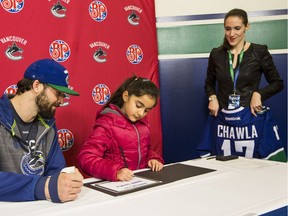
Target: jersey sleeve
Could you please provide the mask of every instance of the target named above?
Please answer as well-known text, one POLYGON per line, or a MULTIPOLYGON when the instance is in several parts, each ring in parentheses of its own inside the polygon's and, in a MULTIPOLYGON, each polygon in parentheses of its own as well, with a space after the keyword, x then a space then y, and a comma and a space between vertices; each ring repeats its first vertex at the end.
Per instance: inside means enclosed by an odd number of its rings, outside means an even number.
POLYGON ((38 175, 30 176, 22 174, 18 174, 10 172, 0 172, 0 200, 3 201, 30 201, 35 200, 34 191, 34 189, 38 181, 41 176, 38 175))
POLYGON ((214 126, 215 120, 213 116, 209 115, 206 122, 205 127, 202 134, 202 137, 197 147, 197 151, 199 155, 199 157, 207 157, 215 154, 214 145, 215 147, 215 140, 213 139, 214 135, 213 137, 214 126))
POLYGON ((263 124, 263 128, 262 131, 263 133, 260 140, 258 152, 261 158, 269 160, 284 162, 287 162, 287 158, 282 141, 280 138, 278 131, 278 127, 274 121, 272 119, 271 115, 272 115, 270 110, 265 113, 265 124, 263 124))

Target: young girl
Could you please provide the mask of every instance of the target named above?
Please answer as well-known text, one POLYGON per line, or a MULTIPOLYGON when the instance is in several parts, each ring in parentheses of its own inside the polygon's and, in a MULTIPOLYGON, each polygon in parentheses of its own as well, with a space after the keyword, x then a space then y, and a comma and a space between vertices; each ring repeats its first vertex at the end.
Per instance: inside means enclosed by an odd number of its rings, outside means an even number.
POLYGON ((134 170, 150 167, 152 171, 160 171, 163 167, 164 162, 161 156, 157 154, 151 149, 150 142, 150 134, 149 127, 146 116, 149 111, 156 106, 159 91, 155 84, 149 80, 144 78, 133 76, 125 81, 112 96, 105 106, 96 114, 96 121, 93 130, 88 139, 82 146, 77 159, 82 170, 89 175, 99 178, 111 181, 127 181, 132 179, 134 170))

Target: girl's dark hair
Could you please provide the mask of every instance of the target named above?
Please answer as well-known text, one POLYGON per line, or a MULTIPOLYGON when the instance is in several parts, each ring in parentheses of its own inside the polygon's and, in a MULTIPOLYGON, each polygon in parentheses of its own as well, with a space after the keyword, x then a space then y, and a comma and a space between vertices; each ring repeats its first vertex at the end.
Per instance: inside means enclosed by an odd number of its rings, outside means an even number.
POLYGON ((121 86, 114 92, 109 100, 105 105, 104 107, 108 107, 110 105, 108 104, 113 104, 119 107, 120 108, 122 107, 124 103, 122 95, 124 91, 128 91, 129 96, 134 95, 138 97, 145 95, 148 95, 156 99, 155 102, 156 100, 154 107, 157 103, 157 99, 159 96, 159 90, 155 84, 148 79, 142 77, 138 77, 134 75, 123 82, 121 86))
POLYGON ((27 79, 28 78, 24 78, 18 82, 17 85, 18 88, 16 93, 17 95, 21 95, 23 93, 32 89, 33 84, 35 80, 27 79))
MULTIPOLYGON (((225 23, 228 17, 235 16, 240 17, 238 18, 242 19, 243 24, 246 26, 248 25, 248 16, 246 12, 247 11, 245 11, 241 9, 236 8, 231 10, 225 15, 224 22, 224 26, 225 24, 225 23)), ((223 46, 223 47, 227 49, 231 49, 232 48, 228 41, 227 40, 225 36, 224 35, 223 46)))

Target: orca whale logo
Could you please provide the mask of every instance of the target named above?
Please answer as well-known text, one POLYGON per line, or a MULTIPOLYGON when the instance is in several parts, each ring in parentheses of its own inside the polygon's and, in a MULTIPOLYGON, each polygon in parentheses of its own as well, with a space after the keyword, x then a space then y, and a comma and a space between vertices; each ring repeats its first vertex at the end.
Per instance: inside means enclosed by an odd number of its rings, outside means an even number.
MULTIPOLYGON (((21 169, 24 174, 29 175, 40 175, 44 173, 44 156, 43 152, 39 151, 34 151, 35 148, 36 147, 30 144, 28 148, 29 150, 29 152, 22 157, 21 164, 21 169)), ((35 142, 34 140, 33 142, 35 142)))
POLYGON ((61 18, 65 17, 66 16, 65 11, 66 13, 66 8, 58 1, 51 9, 52 14, 56 17, 61 18))
POLYGON ((140 19, 138 15, 133 11, 132 11, 131 15, 130 13, 127 19, 130 24, 133 25, 139 25, 139 21, 140 19))
POLYGON ((107 59, 102 57, 107 56, 106 52, 105 52, 100 48, 97 50, 96 50, 93 56, 96 61, 100 63, 103 63, 107 61, 107 59))
POLYGON ((10 48, 9 46, 5 53, 8 58, 12 60, 20 60, 24 57, 22 57, 23 50, 19 47, 15 44, 17 43, 13 43, 13 44, 10 48))

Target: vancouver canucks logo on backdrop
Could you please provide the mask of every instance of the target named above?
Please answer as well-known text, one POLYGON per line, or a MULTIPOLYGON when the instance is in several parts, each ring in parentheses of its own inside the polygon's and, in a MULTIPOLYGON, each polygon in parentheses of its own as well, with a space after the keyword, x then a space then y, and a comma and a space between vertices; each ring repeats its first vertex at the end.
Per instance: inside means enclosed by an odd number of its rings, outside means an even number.
POLYGON ((89 6, 88 10, 89 10, 90 17, 94 20, 98 22, 102 22, 103 21, 107 18, 108 12, 108 10, 106 6, 103 2, 99 1, 93 1, 89 6))
POLYGON ((103 63, 107 61, 107 54, 108 56, 107 52, 109 50, 110 46, 110 45, 104 42, 100 41, 97 41, 89 44, 90 48, 96 48, 94 52, 93 53, 93 58, 96 62, 101 63, 103 63))
POLYGON ((96 50, 93 57, 94 57, 95 61, 99 62, 100 63, 106 62, 106 60, 105 56, 107 55, 106 52, 103 51, 101 47, 99 48, 97 49, 99 50, 96 50))
POLYGON ((22 55, 23 51, 19 46, 18 47, 16 43, 13 43, 13 45, 8 47, 6 51, 5 52, 6 55, 9 59, 14 60, 18 60, 22 59, 22 55))
POLYGON ((127 18, 128 22, 129 23, 134 26, 140 25, 139 24, 140 22, 140 18, 139 14, 141 14, 143 10, 140 8, 134 5, 128 5, 130 6, 125 6, 124 9, 127 13, 128 12, 127 18))
POLYGON ((9 12, 10 13, 17 13, 21 11, 24 7, 24 0, 0 0, 1 5, 5 11, 9 12))
POLYGON ((66 129, 61 129, 57 131, 58 135, 58 140, 60 147, 62 151, 66 151, 70 149, 73 146, 74 142, 74 138, 73 134, 70 130, 66 129))
POLYGON ((31 140, 30 139, 28 148, 29 152, 25 154, 22 158, 21 163, 21 169, 23 174, 30 175, 40 175, 44 173, 44 161, 43 152, 42 152, 38 150, 35 151, 35 140, 31 140))
POLYGON ((51 12, 54 16, 58 18, 62 18, 66 16, 66 9, 60 2, 59 0, 58 2, 51 7, 51 12))
POLYGON ((69 46, 65 41, 61 40, 55 40, 50 44, 49 51, 50 55, 55 61, 59 62, 63 62, 67 60, 70 56, 71 55, 71 51, 69 46))
POLYGON ((138 15, 137 16, 136 12, 132 11, 130 15, 129 13, 128 19, 127 17, 129 23, 132 25, 138 25, 139 23, 139 19, 140 19, 138 15))
POLYGON ((1 43, 4 44, 8 43, 8 45, 6 45, 5 52, 6 57, 11 60, 15 61, 23 59, 23 51, 24 53, 23 47, 27 44, 27 40, 26 40, 23 38, 16 36, 5 36, 7 37, 0 38, 1 43))
POLYGON ((109 88, 104 84, 98 84, 93 88, 92 93, 92 97, 95 102, 99 105, 105 105, 110 98, 111 97, 111 93, 109 88))

